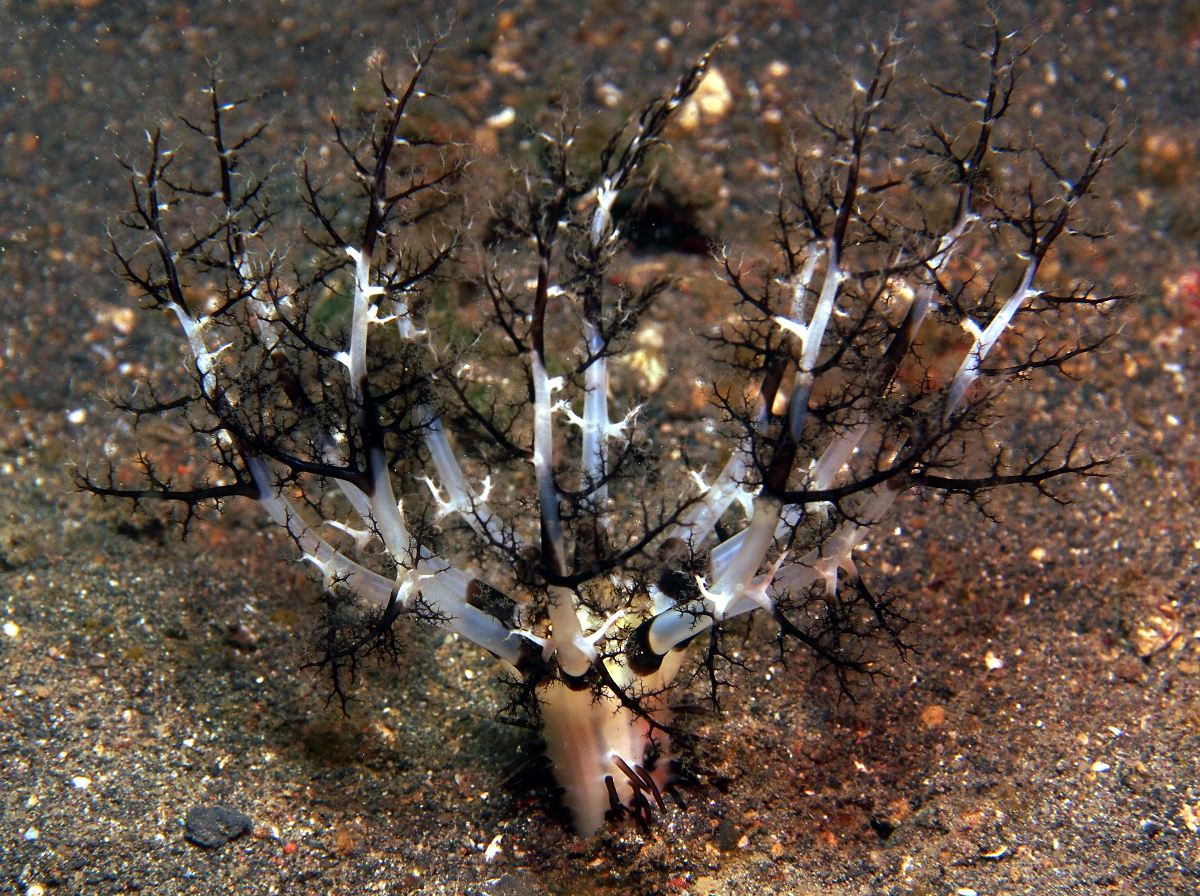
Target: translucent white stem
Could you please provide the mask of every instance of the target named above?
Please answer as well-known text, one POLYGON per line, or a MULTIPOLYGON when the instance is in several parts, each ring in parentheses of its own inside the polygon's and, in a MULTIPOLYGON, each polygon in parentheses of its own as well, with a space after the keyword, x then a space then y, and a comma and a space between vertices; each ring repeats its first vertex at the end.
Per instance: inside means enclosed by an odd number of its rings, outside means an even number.
MULTIPOLYGON (((534 442, 533 461, 539 496, 543 545, 543 552, 548 554, 551 567, 560 574, 566 570, 565 550, 559 505, 559 496, 554 477, 552 410, 552 393, 559 383, 547 376, 542 359, 536 350, 530 353, 530 366, 534 389, 534 442)), ((591 663, 594 652, 585 650, 586 641, 576 611, 573 593, 568 589, 552 585, 548 590, 549 606, 553 635, 547 646, 547 651, 557 651, 560 664, 567 675, 580 676, 586 672, 591 663)))
POLYGON ((800 593, 822 578, 830 594, 835 594, 837 587, 837 569, 853 569, 852 551, 867 538, 872 526, 879 522, 890 509, 904 489, 889 481, 870 494, 856 513, 856 520, 845 520, 830 537, 803 557, 779 571, 771 586, 772 595, 777 595, 786 591, 800 593))
POLYGON ((607 473, 608 440, 609 426, 607 358, 599 356, 603 348, 602 340, 591 322, 585 321, 584 328, 589 351, 595 358, 585 371, 585 386, 582 433, 581 487, 594 489, 589 499, 592 506, 601 512, 607 502, 608 490, 605 480, 607 473))
POLYGON ((371 474, 372 490, 370 501, 372 518, 388 551, 397 564, 410 567, 417 559, 412 538, 408 530, 400 507, 394 494, 391 474, 384 449, 380 446, 368 448, 368 468, 371 474))
POLYGON ((971 386, 977 381, 982 363, 1011 322, 1014 316, 1027 301, 1040 293, 1031 287, 1038 265, 1031 261, 1026 268, 1020 284, 985 329, 976 336, 975 343, 961 364, 951 385, 944 416, 949 417, 961 404, 971 386))
POLYGON ((750 524, 745 530, 737 551, 729 561, 724 571, 716 580, 710 595, 706 595, 714 605, 711 610, 718 621, 724 617, 729 606, 751 587, 754 576, 774 544, 775 530, 780 518, 781 505, 777 500, 760 499, 756 504, 754 515, 750 524))
POLYGON ((349 353, 346 363, 349 373, 351 390, 356 399, 360 401, 367 374, 367 356, 370 297, 374 291, 370 284, 370 258, 358 250, 347 247, 346 251, 355 262, 355 281, 353 295, 349 353))
POLYGON ((259 491, 259 502, 275 523, 284 528, 307 558, 321 569, 327 583, 338 582, 359 597, 380 606, 387 606, 394 592, 402 606, 408 607, 419 591, 430 611, 445 618, 445 627, 515 665, 521 659, 523 640, 520 635, 510 631, 498 620, 466 603, 467 587, 473 578, 436 558, 420 563, 409 581, 411 587, 399 588, 398 583, 367 569, 339 552, 311 528, 278 489, 265 462, 258 457, 249 457, 245 463, 259 491))
POLYGON ((456 512, 480 535, 487 539, 491 544, 510 550, 528 546, 528 542, 494 513, 484 498, 478 495, 466 480, 440 419, 435 418, 426 425, 425 441, 439 478, 440 484, 446 491, 445 497, 435 491, 434 497, 443 508, 456 512))
POLYGON ((552 391, 560 384, 557 379, 552 382, 547 375, 542 358, 536 351, 530 353, 530 364, 534 390, 534 437, 533 462, 538 490, 543 538, 549 538, 549 545, 543 545, 543 550, 551 553, 559 570, 565 570, 565 553, 559 506, 559 496, 554 477, 553 431, 552 422, 552 391))
POLYGON ((667 537, 680 537, 694 550, 698 550, 713 529, 720 518, 738 496, 751 468, 750 442, 746 440, 737 446, 716 480, 699 499, 686 510, 679 522, 668 531, 667 537))
POLYGON ((617 195, 617 191, 614 187, 612 178, 606 177, 596 189, 597 206, 593 214, 590 234, 592 245, 598 248, 609 234, 612 226, 611 210, 617 195))
POLYGON ((548 606, 552 629, 552 637, 547 643, 547 652, 557 652, 559 663, 566 675, 578 677, 586 673, 597 656, 594 646, 589 643, 584 633, 575 607, 574 594, 571 590, 560 586, 549 586, 548 590, 548 606))
POLYGON ((835 307, 837 295, 845 276, 839 265, 837 247, 831 244, 828 253, 828 264, 821 292, 803 338, 803 347, 799 367, 802 374, 811 374, 816 364, 824 338, 825 332, 835 307))

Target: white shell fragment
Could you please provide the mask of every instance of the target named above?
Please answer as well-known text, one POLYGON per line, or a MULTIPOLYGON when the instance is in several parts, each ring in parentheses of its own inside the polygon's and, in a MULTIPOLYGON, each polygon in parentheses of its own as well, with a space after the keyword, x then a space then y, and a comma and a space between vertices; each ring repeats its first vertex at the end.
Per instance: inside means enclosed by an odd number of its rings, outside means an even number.
POLYGON ((495 864, 504 860, 504 853, 500 844, 504 834, 497 834, 490 842, 486 848, 484 854, 484 863, 490 865, 495 864))

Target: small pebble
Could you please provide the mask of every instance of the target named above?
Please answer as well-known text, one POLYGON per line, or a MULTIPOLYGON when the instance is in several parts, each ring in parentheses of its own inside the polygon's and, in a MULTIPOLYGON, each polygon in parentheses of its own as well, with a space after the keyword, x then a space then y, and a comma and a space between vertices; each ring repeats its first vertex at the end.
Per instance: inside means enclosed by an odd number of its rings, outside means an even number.
POLYGON ((73 786, 77 789, 83 790, 88 788, 92 782, 90 778, 83 776, 76 776, 71 779, 73 786))
POLYGON ((726 80, 720 71, 713 66, 705 75, 696 89, 695 97, 702 116, 707 121, 716 121, 725 117, 731 109, 733 104, 733 96, 726 80))
POLYGON ((229 628, 226 637, 227 643, 235 648, 244 652, 253 652, 257 646, 257 639, 249 629, 243 624, 237 623, 229 628))
POLYGON ((702 124, 714 124, 725 118, 732 110, 734 103, 732 91, 722 73, 715 67, 710 67, 698 85, 694 94, 684 103, 679 112, 677 120, 680 128, 689 133, 695 130, 702 124))
POLYGON ((1190 832, 1194 834, 1200 833, 1200 815, 1198 815, 1196 810, 1200 805, 1194 808, 1186 803, 1183 803, 1178 814, 1190 832))
POLYGON ((622 91, 616 86, 608 82, 599 83, 595 88, 595 95, 597 100, 603 105, 609 108, 614 108, 621 102, 622 96, 622 91))
POLYGON ((204 848, 215 849, 224 845, 230 840, 252 831, 253 827, 252 819, 243 813, 221 806, 197 806, 188 811, 185 821, 185 836, 193 843, 204 848))
POLYGON ((1097 761, 1092 764, 1091 769, 1093 772, 1100 773, 1108 771, 1111 767, 1110 765, 1102 761, 1097 761))
POLYGON ((507 107, 502 110, 488 117, 485 122, 488 127, 494 130, 501 130, 510 127, 516 120, 516 113, 514 107, 507 107))
POLYGON ((19 635, 20 629, 18 625, 10 621, 4 623, 2 627, 3 633, 10 638, 14 638, 19 635))
POLYGON ((923 710, 920 717, 923 724, 928 728, 937 728, 945 722, 946 718, 946 711, 944 707, 935 704, 927 707, 923 710))

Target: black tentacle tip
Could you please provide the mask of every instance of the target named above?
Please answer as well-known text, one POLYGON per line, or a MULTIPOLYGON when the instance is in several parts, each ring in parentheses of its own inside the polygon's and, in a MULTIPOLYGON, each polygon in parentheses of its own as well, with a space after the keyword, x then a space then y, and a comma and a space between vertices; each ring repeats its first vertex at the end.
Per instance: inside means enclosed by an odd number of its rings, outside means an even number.
POLYGON ((646 620, 631 632, 626 642, 624 650, 625 658, 630 670, 637 676, 642 677, 648 676, 658 671, 663 661, 663 655, 654 652, 649 643, 650 628, 655 620, 655 617, 646 620))
POLYGON ((610 822, 620 822, 624 817, 626 812, 626 808, 621 802, 612 775, 607 775, 604 780, 605 785, 608 795, 610 808, 606 811, 605 816, 606 820, 610 822))
POLYGON ((601 680, 598 670, 594 666, 590 668, 581 675, 576 676, 568 674, 564 671, 560 671, 560 677, 565 686, 572 691, 577 692, 589 689, 593 689, 599 685, 601 680))

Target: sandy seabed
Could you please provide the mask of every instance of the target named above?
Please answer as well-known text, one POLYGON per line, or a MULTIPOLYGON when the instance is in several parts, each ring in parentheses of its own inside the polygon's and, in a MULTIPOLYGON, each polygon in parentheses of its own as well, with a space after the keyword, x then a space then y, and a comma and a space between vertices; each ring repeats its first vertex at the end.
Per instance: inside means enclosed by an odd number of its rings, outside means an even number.
MULTIPOLYGON (((1186 893, 1200 886, 1200 619, 1198 589, 1196 337, 1200 329, 1200 199, 1195 161, 1200 139, 1200 13, 1194 3, 999 4, 1001 21, 1034 39, 1017 99, 1046 146, 1077 145, 1096 119, 1111 120, 1129 143, 1101 184, 1112 236, 1077 275, 1131 295, 1118 335, 1051 391, 1025 392, 1007 411, 1040 432, 1083 429, 1097 453, 1114 456, 1110 477, 1071 488, 1066 508, 1024 493, 996 498, 989 520, 968 507, 906 501, 870 556, 870 571, 909 601, 915 650, 848 701, 799 656, 785 668, 762 638, 721 719, 697 719, 688 812, 669 811, 646 836, 629 827, 577 842, 537 798, 513 798, 498 783, 524 733, 500 723, 494 661, 440 633, 415 629, 404 669, 367 669, 348 718, 298 666, 316 586, 250 506, 195 524, 190 535, 74 490, 71 465, 96 460, 119 423, 106 398, 178 358, 168 320, 140 314, 114 270, 105 229, 129 202, 120 157, 133 157, 145 127, 193 106, 212 61, 249 92, 272 87, 273 139, 285 161, 322 138, 329 109, 349 107, 374 51, 396 54, 445 8, 434 4, 38 3, 0 5, 0 327, 0 615, 0 888, 9 893, 744 893, 851 894, 1186 893), (212 851, 185 840, 184 817, 196 805, 224 805, 250 816, 254 831, 212 851), (485 865, 482 850, 500 834, 505 860, 485 865)), ((587 113, 607 96, 645 97, 717 37, 737 30, 716 58, 735 102, 725 119, 679 145, 681 180, 691 171, 705 226, 723 240, 754 232, 768 172, 785 143, 771 109, 799 110, 845 91, 843 71, 862 61, 866 41, 895 27, 906 39, 904 69, 937 80, 969 76, 948 48, 987 17, 982 3, 760 3, 502 4, 493 15, 463 7, 442 62, 446 84, 476 132, 481 159, 512 148, 520 134, 488 131, 485 119, 510 105, 521 115, 565 84, 587 113)), ((688 302, 711 302, 711 264, 666 252, 648 261, 695 283, 688 302)), ((699 430, 686 392, 669 386, 655 403, 656 423, 699 430)), ((664 361, 679 383, 704 358, 669 340, 664 361)), ((178 433, 147 427, 140 437, 186 467, 178 433)))

